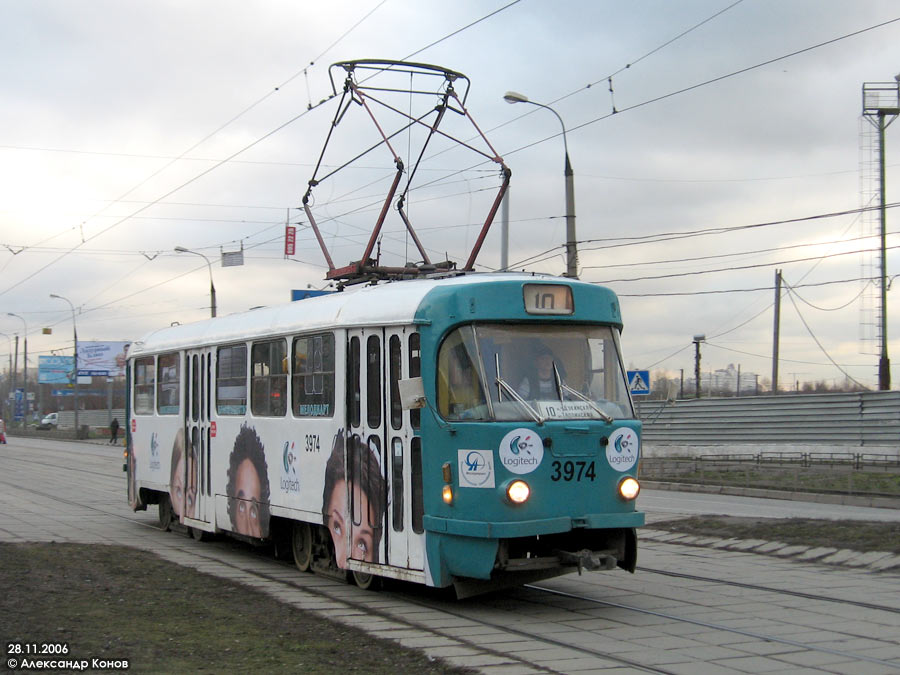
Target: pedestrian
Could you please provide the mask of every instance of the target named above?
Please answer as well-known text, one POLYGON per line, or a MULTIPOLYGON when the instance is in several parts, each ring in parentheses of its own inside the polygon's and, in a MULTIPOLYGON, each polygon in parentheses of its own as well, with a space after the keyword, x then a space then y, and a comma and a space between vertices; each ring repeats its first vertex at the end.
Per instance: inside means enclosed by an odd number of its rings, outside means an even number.
POLYGON ((0 444, 7 444, 6 433, 6 429, 5 422, 0 417, 0 444))
POLYGON ((110 439, 109 443, 113 444, 117 443, 118 432, 119 428, 119 424, 117 418, 113 418, 112 422, 111 422, 109 427, 110 433, 110 439))

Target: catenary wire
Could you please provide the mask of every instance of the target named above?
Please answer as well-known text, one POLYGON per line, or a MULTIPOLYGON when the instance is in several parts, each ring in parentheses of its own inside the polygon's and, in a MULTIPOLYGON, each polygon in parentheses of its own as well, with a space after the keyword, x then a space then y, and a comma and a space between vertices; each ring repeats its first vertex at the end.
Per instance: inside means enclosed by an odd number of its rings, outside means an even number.
MULTIPOLYGON (((334 98, 334 93, 314 105, 310 105, 306 110, 295 116, 203 171, 151 202, 82 241, 84 243, 102 235, 154 205, 158 203, 204 176, 210 173, 290 125, 310 112, 334 98)), ((81 245, 77 245, 67 252, 62 254, 29 275, 0 291, 0 297, 31 279, 63 258, 73 251, 78 249, 81 245)), ((430 47, 479 23, 520 2, 522 0, 516 0, 457 30, 426 47, 430 47)))

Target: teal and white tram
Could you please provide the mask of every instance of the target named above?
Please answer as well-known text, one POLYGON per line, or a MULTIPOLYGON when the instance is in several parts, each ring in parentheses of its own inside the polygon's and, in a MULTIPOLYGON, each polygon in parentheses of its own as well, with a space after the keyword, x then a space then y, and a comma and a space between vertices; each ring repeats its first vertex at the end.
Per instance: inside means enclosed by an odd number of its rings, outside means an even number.
POLYGON ((622 327, 618 299, 611 290, 570 279, 512 274, 469 275, 353 286, 343 292, 156 331, 133 344, 129 359, 128 481, 130 505, 136 510, 157 503, 162 526, 178 522, 198 536, 222 531, 253 542, 274 541, 281 550, 291 550, 299 569, 351 576, 364 588, 382 576, 442 587, 454 584, 461 595, 583 569, 635 568, 636 530, 645 520, 635 505, 641 428, 630 398, 618 340, 622 327))

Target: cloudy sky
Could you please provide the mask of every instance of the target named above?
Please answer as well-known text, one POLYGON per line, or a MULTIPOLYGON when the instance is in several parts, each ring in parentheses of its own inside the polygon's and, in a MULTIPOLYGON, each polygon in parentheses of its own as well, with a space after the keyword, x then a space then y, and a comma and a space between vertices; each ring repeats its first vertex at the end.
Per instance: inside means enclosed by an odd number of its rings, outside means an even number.
MULTIPOLYGON (((552 106, 564 120, 574 173, 580 278, 608 285, 621 295, 625 324, 624 343, 629 366, 673 373, 693 371, 692 335, 704 333, 703 370, 734 366, 770 377, 775 269, 793 290, 782 299, 780 384, 806 381, 843 382, 848 375, 869 387, 877 386, 875 323, 880 289, 866 280, 877 274, 877 214, 857 212, 871 198, 872 126, 861 117, 863 82, 891 82, 900 71, 900 7, 890 0, 632 0, 461 0, 445 3, 402 0, 234 1, 0 0, 0 309, 0 331, 11 337, 28 328, 30 356, 71 349, 71 311, 54 293, 74 303, 81 340, 132 340, 155 328, 209 316, 209 274, 202 257, 173 252, 176 245, 204 253, 212 262, 220 314, 288 301, 291 289, 322 286, 326 265, 299 208, 339 102, 332 96, 332 62, 360 59, 411 60, 443 66, 467 76, 467 110, 512 171, 510 261, 514 268, 559 274, 564 271, 563 146, 559 122, 548 110, 502 101, 507 89, 552 106), (282 255, 285 218, 299 225, 296 255, 282 255), (245 266, 221 268, 219 253, 244 248, 245 266)), ((409 192, 406 208, 432 259, 465 260, 500 182, 496 164, 440 138, 426 152, 409 192)), ((359 258, 394 173, 392 155, 382 146, 316 186, 310 202, 338 267, 359 258)), ((359 106, 351 106, 335 131, 317 178, 374 144, 373 127, 359 106)), ((395 211, 390 210, 380 248, 383 263, 418 259, 395 211)), ((887 128, 887 202, 900 202, 900 131, 900 126, 887 128)), ((897 283, 887 296, 894 388, 900 380, 900 298, 897 283)), ((900 271, 897 209, 888 209, 888 276, 900 271)), ((402 111, 418 117, 434 105, 436 97, 388 95, 402 111)), ((393 147, 408 167, 415 165, 421 133, 395 136, 393 147)), ((496 269, 500 263, 498 223, 478 258, 478 270, 496 269)), ((483 149, 464 117, 452 113, 445 122, 450 133, 483 149)), ((371 86, 409 86, 408 76, 371 80, 371 86)), ((398 116, 383 108, 385 127, 399 129, 398 116)), ((11 344, 0 335, 0 364, 11 344)))

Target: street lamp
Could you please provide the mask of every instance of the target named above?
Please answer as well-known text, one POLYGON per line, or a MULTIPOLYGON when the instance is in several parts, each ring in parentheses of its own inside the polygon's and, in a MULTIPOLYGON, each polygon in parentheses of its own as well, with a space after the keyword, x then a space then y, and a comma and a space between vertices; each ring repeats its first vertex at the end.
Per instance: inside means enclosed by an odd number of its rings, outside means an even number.
POLYGON ((705 334, 698 334, 693 337, 693 342, 695 346, 695 377, 696 379, 695 398, 701 398, 701 379, 700 356, 700 343, 705 341, 705 334))
POLYGON ((73 355, 74 353, 73 372, 74 400, 74 419, 76 438, 78 438, 79 428, 78 373, 78 350, 77 333, 75 313, 75 309, 71 301, 64 297, 56 294, 50 294, 50 298, 63 300, 69 304, 72 312, 74 346, 73 355))
POLYGON ((27 427, 28 410, 27 385, 27 357, 28 353, 27 348, 27 336, 28 332, 27 328, 27 324, 24 318, 17 314, 9 312, 6 315, 17 318, 23 321, 24 333, 23 377, 23 403, 24 407, 23 428, 27 427))
POLYGON ((529 100, 525 95, 509 90, 503 97, 506 102, 511 104, 518 103, 528 103, 548 110, 554 114, 561 124, 565 155, 564 175, 565 179, 566 235, 566 256, 567 264, 565 277, 577 278, 577 270, 578 266, 576 238, 574 194, 574 176, 569 157, 565 125, 560 115, 550 106, 529 100))
MULTIPOLYGON (((12 338, 8 334, 4 333, 0 333, 0 336, 4 336, 7 337, 9 345, 8 344, 9 356, 9 372, 12 373, 13 371, 12 338)), ((9 412, 9 400, 8 395, 5 399, 6 409, 6 419, 9 420, 10 419, 9 412)), ((7 389, 9 390, 7 393, 11 390, 8 385, 7 389)))
POLYGON ((210 296, 211 300, 210 309, 212 318, 216 318, 216 294, 213 280, 211 263, 205 255, 199 252, 191 250, 181 246, 177 246, 173 249, 178 253, 191 253, 203 257, 208 266, 210 279, 210 296))

